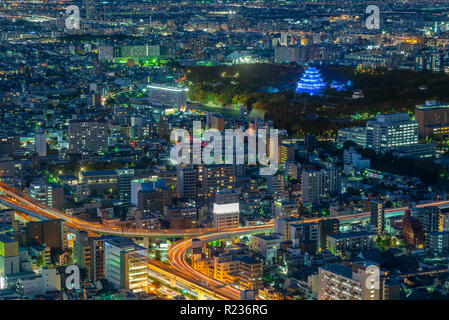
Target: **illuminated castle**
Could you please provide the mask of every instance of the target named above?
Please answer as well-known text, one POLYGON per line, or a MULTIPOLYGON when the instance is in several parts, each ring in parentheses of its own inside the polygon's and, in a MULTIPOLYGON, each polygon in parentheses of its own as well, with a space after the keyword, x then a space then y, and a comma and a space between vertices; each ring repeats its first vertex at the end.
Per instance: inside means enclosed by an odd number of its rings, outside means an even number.
POLYGON ((307 93, 311 95, 317 94, 321 90, 326 87, 326 85, 319 71, 316 68, 310 67, 305 70, 300 79, 297 83, 297 86, 295 92, 298 93, 307 93))

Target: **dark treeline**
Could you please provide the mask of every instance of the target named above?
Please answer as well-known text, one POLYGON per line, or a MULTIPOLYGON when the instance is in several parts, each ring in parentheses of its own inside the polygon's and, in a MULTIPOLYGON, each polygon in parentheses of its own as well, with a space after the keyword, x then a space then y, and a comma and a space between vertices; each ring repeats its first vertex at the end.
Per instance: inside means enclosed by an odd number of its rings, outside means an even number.
POLYGON ((449 76, 445 74, 438 74, 425 72, 401 71, 392 71, 384 69, 357 69, 350 67, 323 67, 322 72, 326 81, 332 80, 332 76, 327 78, 327 74, 337 75, 339 79, 350 80, 354 85, 346 92, 338 92, 332 89, 327 89, 322 96, 296 95, 292 90, 303 69, 295 66, 285 65, 258 64, 256 65, 222 66, 214 67, 193 67, 186 70, 188 81, 192 83, 189 95, 190 100, 206 104, 211 103, 227 107, 232 107, 238 104, 246 105, 250 109, 254 108, 265 112, 267 118, 273 120, 278 128, 287 129, 290 133, 300 136, 311 133, 323 136, 334 136, 339 128, 363 124, 366 119, 378 113, 391 112, 413 112, 415 105, 430 99, 441 101, 449 101, 449 76), (260 88, 271 86, 277 88, 281 86, 287 89, 276 93, 258 92, 260 88), (363 90, 364 98, 360 99, 351 99, 352 90, 363 90), (427 86, 427 90, 419 90, 422 85, 427 86), (352 116, 352 121, 347 119, 352 116))

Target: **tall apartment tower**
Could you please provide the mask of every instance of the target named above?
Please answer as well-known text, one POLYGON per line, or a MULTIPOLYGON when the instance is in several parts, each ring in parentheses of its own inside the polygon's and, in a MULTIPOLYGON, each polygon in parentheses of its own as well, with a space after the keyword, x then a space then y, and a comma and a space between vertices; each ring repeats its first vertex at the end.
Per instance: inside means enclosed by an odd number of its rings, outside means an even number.
POLYGON ((46 156, 47 154, 47 150, 46 135, 40 129, 35 135, 35 152, 40 156, 46 156))
POLYGON ((54 248, 58 248, 62 250, 66 249, 68 245, 67 240, 67 222, 61 219, 51 219, 53 220, 48 220, 33 222, 29 222, 27 225, 27 232, 26 237, 28 245, 36 244, 41 245, 45 243, 47 247, 54 248))
POLYGON ((88 154, 99 152, 107 146, 107 142, 108 128, 107 121, 103 120, 87 120, 73 119, 69 121, 68 130, 69 151, 73 153, 88 154))
POLYGON ((340 169, 335 167, 330 166, 327 168, 319 170, 307 169, 303 169, 301 176, 302 195, 302 199, 303 203, 312 203, 319 202, 320 198, 332 193, 339 193, 341 190, 341 176, 340 169))
POLYGON ((111 236, 102 236, 100 237, 93 237, 89 239, 90 246, 91 250, 91 267, 90 280, 94 283, 98 280, 105 278, 105 243, 106 239, 111 236))
POLYGON ((209 165, 203 167, 202 184, 203 198, 205 202, 213 201, 216 193, 224 189, 232 189, 235 187, 236 175, 236 165, 209 165))
POLYGON ((418 209, 416 215, 414 214, 420 221, 424 232, 434 232, 439 231, 439 223, 442 218, 439 207, 437 206, 429 206, 431 207, 427 207, 418 209))
POLYGON ((323 250, 327 249, 327 236, 339 233, 339 220, 337 219, 323 219, 325 220, 320 220, 318 224, 318 246, 319 250, 323 250))
POLYGON ((91 248, 89 242, 89 237, 87 232, 83 231, 79 231, 76 235, 76 239, 74 242, 73 253, 75 264, 82 269, 86 270, 89 278, 91 278, 91 248))
POLYGON ((370 222, 372 225, 376 230, 378 235, 382 234, 384 230, 385 221, 384 214, 384 205, 382 201, 380 201, 374 200, 376 201, 371 201, 371 206, 370 211, 371 213, 370 222))
POLYGON ((320 197, 322 186, 321 181, 322 183, 321 175, 319 171, 307 169, 303 169, 301 176, 301 185, 302 203, 313 203, 318 202, 320 197))
POLYGON ((267 187, 267 192, 275 197, 280 197, 284 195, 284 174, 279 173, 273 175, 267 176, 267 183, 268 189, 267 187))
POLYGON ((126 202, 130 202, 131 200, 131 181, 133 180, 134 176, 134 169, 118 169, 117 172, 117 178, 119 197, 120 201, 126 202))
POLYGON ((338 264, 333 264, 318 268, 318 300, 381 300, 380 290, 381 286, 380 281, 380 270, 378 265, 367 261, 352 265, 352 267, 338 264))
POLYGON ((179 196, 183 198, 195 200, 197 196, 197 192, 198 174, 197 170, 192 166, 184 166, 178 165, 177 170, 177 184, 179 196))

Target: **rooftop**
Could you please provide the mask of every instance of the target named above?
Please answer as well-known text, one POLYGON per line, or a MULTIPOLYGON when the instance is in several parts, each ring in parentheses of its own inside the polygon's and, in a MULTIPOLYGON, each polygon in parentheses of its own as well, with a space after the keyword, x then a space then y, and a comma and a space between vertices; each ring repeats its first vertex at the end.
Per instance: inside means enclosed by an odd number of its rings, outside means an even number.
POLYGON ((82 174, 84 176, 90 176, 107 175, 116 175, 116 172, 113 170, 105 170, 103 171, 83 171, 82 174))
POLYGON ((0 237, 0 242, 4 243, 8 243, 17 242, 16 240, 4 234, 1 234, 0 237))
POLYGON ((327 236, 336 239, 341 239, 353 237, 361 237, 365 236, 374 235, 374 233, 372 233, 365 231, 354 231, 354 232, 336 233, 338 234, 329 235, 327 236))
POLYGON ((339 264, 332 264, 327 266, 321 267, 321 268, 325 270, 339 275, 349 279, 352 279, 352 268, 339 264))

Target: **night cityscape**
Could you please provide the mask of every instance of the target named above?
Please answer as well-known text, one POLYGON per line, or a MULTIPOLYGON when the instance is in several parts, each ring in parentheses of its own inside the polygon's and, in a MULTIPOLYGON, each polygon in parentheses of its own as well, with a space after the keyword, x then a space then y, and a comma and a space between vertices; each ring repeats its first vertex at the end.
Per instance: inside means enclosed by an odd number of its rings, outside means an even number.
MULTIPOLYGON (((194 308, 198 300, 254 301, 242 313, 263 315, 272 300, 449 300, 449 0, 389 0, 385 1, 319 0, 1 0, 0 13, 0 300, 176 300, 169 303, 182 305, 181 315, 206 315, 233 311, 194 308)), ((288 301, 296 307, 304 302, 288 301)))

